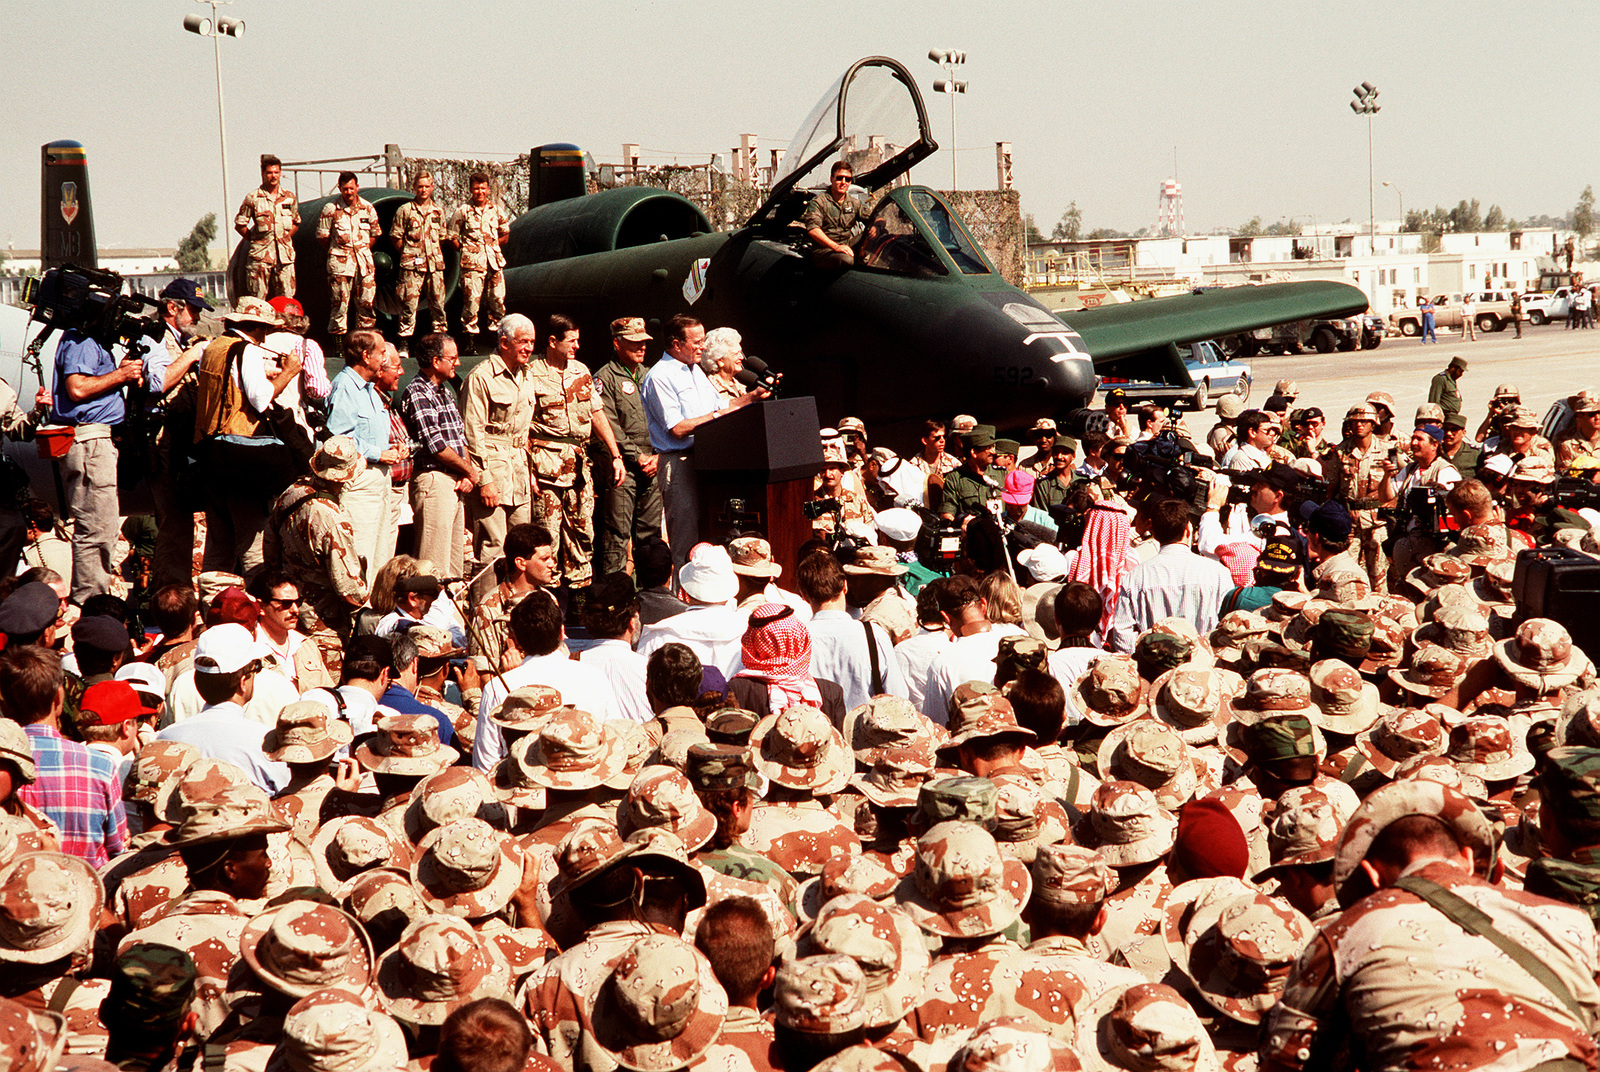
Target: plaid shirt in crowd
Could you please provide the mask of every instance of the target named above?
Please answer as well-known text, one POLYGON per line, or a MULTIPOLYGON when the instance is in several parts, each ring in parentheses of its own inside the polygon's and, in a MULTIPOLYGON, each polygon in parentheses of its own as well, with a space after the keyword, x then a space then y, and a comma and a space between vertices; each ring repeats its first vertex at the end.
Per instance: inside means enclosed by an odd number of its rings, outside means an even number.
POLYGON ((80 857, 97 869, 126 848, 128 837, 124 808, 113 764, 106 756, 91 751, 83 744, 65 739, 56 729, 41 722, 24 726, 32 746, 38 775, 35 782, 17 787, 18 798, 42 811, 61 828, 61 852, 80 857))
POLYGON ((452 390, 444 384, 435 385, 424 376, 418 375, 401 394, 398 407, 412 438, 420 445, 415 457, 416 471, 422 472, 446 469, 434 457, 440 451, 448 447, 464 458, 467 453, 462 416, 452 390))

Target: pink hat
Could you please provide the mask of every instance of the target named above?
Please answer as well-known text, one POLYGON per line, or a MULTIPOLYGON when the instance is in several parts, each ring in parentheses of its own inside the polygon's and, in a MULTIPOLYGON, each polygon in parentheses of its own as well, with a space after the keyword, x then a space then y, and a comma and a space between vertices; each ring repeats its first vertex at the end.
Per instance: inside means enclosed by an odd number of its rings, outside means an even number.
POLYGON ((1026 505, 1031 502, 1035 481, 1034 474, 1018 469, 1006 473, 1004 489, 1001 496, 1003 502, 1014 505, 1026 505))

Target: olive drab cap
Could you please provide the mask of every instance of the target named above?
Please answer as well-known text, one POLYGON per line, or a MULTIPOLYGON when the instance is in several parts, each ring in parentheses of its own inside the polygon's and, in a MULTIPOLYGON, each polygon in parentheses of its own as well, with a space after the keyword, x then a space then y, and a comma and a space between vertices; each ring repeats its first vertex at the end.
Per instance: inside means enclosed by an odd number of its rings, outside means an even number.
POLYGON ((914 820, 927 828, 949 821, 963 821, 989 828, 996 822, 997 787, 990 779, 974 777, 951 777, 924 782, 919 790, 914 820))
POLYGON ((1471 848, 1475 859, 1485 859, 1493 850, 1495 836, 1491 824, 1471 799, 1454 789, 1436 782, 1413 778, 1403 778, 1370 793, 1345 825, 1335 855, 1333 882, 1340 905, 1347 908, 1367 892, 1365 879, 1358 883, 1351 880, 1360 874, 1359 865, 1380 833, 1393 821, 1409 815, 1425 815, 1439 818, 1452 828, 1461 842, 1471 848))
POLYGON ((998 678, 1013 679, 1024 669, 1047 672, 1046 664, 1050 650, 1049 645, 1042 640, 1028 635, 1012 635, 1001 638, 995 660, 998 678))
POLYGON ((266 1067, 267 1072, 386 1072, 406 1065, 406 1038, 399 1024, 383 1013, 369 1007, 359 995, 347 989, 331 987, 312 992, 298 1000, 284 1017, 278 1047, 266 1067))
POLYGON ((1305 714, 1290 713, 1270 716, 1246 728, 1245 737, 1250 758, 1256 763, 1262 764, 1307 757, 1316 757, 1319 751, 1312 722, 1305 714))
POLYGON ((383 957, 377 972, 378 996, 384 1009, 399 1020, 418 1025, 440 1025, 457 1007, 482 997, 510 998, 512 990, 511 969, 492 944, 461 919, 451 915, 429 914, 406 927, 396 947, 383 957))
POLYGON ((774 1012, 776 1023, 792 1031, 817 1035, 842 1035, 863 1027, 866 1022, 866 979, 859 965, 850 957, 837 954, 823 954, 786 961, 779 969, 774 988, 774 1012))
POLYGON ((698 791, 735 790, 741 788, 760 789, 760 778, 750 763, 747 748, 723 744, 702 743, 691 746, 688 751, 687 776, 692 786, 698 791))
POLYGON ((1561 814, 1589 824, 1600 823, 1600 748, 1580 746, 1560 746, 1546 753, 1545 764, 1538 777, 1542 799, 1548 802, 1561 814))
POLYGON ((147 942, 137 942, 119 953, 111 968, 111 990, 103 1005, 111 1016, 105 1020, 149 1026, 173 1024, 187 1012, 196 990, 197 972, 195 964, 187 952, 171 946, 147 942))
POLYGON ((1173 634, 1148 631, 1138 637, 1135 643, 1134 658, 1138 665, 1151 667, 1154 671, 1154 676, 1187 663, 1193 654, 1193 645, 1188 639, 1173 634))

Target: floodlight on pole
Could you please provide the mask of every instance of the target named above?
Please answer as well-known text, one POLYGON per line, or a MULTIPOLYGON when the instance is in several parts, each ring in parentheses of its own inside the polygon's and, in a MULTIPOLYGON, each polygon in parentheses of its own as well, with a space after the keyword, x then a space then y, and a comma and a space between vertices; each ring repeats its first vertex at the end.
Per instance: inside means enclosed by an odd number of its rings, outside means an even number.
POLYGON ((1354 98, 1350 103, 1351 111, 1367 117, 1369 141, 1369 240, 1375 249, 1375 199, 1372 118, 1382 107, 1376 102, 1380 91, 1371 83, 1364 81, 1352 90, 1354 98))
POLYGON ((229 4, 233 0, 205 0, 212 9, 211 17, 196 15, 185 16, 182 23, 184 30, 197 35, 211 38, 213 42, 217 96, 224 210, 219 217, 219 229, 225 238, 225 250, 231 260, 234 232, 230 224, 232 207, 228 178, 228 164, 220 44, 221 37, 241 38, 246 30, 243 20, 217 17, 217 7, 229 4))
POLYGON ((933 91, 949 94, 951 104, 951 142, 950 147, 952 170, 952 190, 957 189, 957 162, 955 100, 957 94, 963 94, 967 91, 968 82, 954 79, 955 67, 965 64, 966 54, 963 50, 945 49, 931 49, 928 54, 930 60, 944 68, 950 78, 935 80, 932 85, 933 91))

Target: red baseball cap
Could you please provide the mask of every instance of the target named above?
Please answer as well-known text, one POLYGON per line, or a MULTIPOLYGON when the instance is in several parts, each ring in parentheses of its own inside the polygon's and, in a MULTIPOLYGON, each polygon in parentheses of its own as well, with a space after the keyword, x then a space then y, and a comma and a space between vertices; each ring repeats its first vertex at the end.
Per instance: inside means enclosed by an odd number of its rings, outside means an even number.
POLYGON ((80 702, 80 727, 117 725, 132 719, 156 713, 157 708, 148 705, 129 682, 113 680, 96 683, 85 689, 80 702))
POLYGON ((282 317, 286 314, 298 316, 304 315, 302 306, 295 299, 280 295, 270 300, 268 304, 282 317))
POLYGON ((212 599, 207 616, 207 626, 214 626, 231 623, 241 625, 254 632, 260 617, 260 605, 239 586, 229 586, 212 599))

